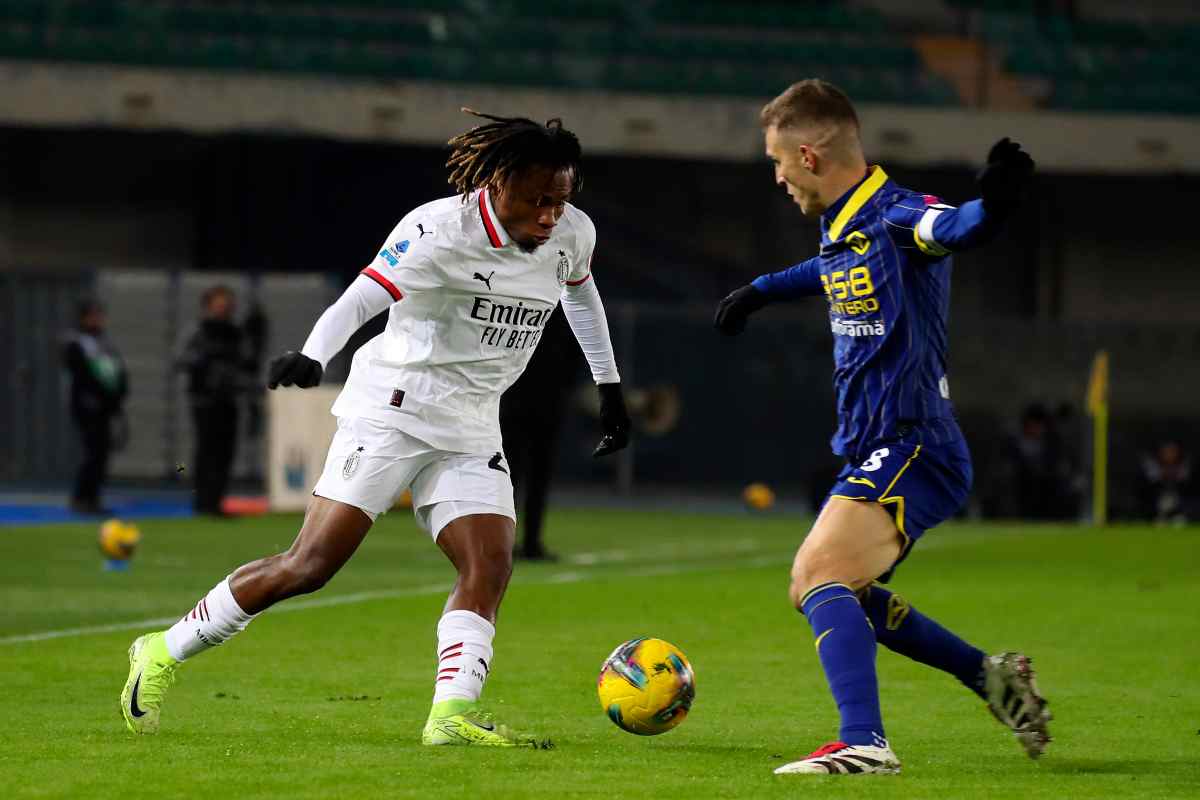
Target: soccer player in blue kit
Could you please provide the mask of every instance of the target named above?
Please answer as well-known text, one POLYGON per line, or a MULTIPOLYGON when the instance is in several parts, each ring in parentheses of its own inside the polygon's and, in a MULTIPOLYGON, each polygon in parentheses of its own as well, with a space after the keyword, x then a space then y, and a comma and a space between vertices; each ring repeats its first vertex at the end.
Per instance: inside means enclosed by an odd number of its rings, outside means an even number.
POLYGON ((989 657, 881 586, 923 533, 958 512, 967 500, 972 480, 971 458, 950 402, 946 369, 951 253, 989 242, 1015 207, 1033 172, 1033 160, 1016 144, 1004 138, 993 147, 979 176, 981 197, 955 209, 932 196, 897 186, 880 166, 868 166, 862 150, 857 116, 847 96, 831 84, 813 78, 795 84, 762 109, 766 153, 775 164, 775 178, 806 216, 819 215, 822 234, 819 254, 784 271, 763 275, 721 300, 714 324, 725 335, 741 333, 749 315, 771 302, 821 295, 828 300, 833 338, 838 426, 831 447, 847 461, 797 554, 791 571, 790 598, 812 627, 818 654, 841 717, 840 739, 774 771, 778 773, 843 774, 898 773, 901 765, 884 735, 875 664, 876 643, 951 674, 984 700, 998 720, 1009 727, 1028 754, 1036 759, 1050 740, 1047 724, 1051 716, 1037 688, 1029 658, 1013 651, 989 657))

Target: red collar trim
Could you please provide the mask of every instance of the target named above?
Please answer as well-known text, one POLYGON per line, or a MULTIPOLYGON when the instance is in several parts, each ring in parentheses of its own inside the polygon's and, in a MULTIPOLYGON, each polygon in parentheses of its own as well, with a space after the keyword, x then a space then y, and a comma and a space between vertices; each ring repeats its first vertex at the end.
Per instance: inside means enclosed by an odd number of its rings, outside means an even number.
POLYGON ((489 204, 486 197, 487 189, 479 191, 479 207, 482 221, 492 247, 497 248, 505 246, 497 232, 496 226, 488 209, 489 204))

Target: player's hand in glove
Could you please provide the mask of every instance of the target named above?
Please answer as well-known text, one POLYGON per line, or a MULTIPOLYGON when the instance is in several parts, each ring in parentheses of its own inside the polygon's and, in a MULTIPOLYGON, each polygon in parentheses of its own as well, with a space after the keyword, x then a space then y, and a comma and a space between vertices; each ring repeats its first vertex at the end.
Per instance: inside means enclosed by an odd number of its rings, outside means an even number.
POLYGON ((746 285, 732 292, 720 301, 714 319, 714 327, 724 335, 737 335, 744 331, 749 315, 759 310, 769 303, 767 296, 752 285, 746 285))
POLYGON ((594 458, 602 457, 625 448, 628 444, 630 439, 631 422, 626 408, 620 382, 598 385, 601 399, 600 418, 603 437, 593 453, 594 458))
POLYGON ((1034 171, 1035 163, 1028 153, 1022 150, 1020 145, 1006 137, 995 144, 990 150, 986 164, 977 177, 985 210, 1000 217, 1005 217, 1018 205, 1034 171))
POLYGON ((268 389, 275 389, 279 386, 289 386, 294 385, 300 388, 308 388, 318 385, 322 379, 323 369, 319 362, 297 351, 289 351, 272 360, 268 370, 268 389))

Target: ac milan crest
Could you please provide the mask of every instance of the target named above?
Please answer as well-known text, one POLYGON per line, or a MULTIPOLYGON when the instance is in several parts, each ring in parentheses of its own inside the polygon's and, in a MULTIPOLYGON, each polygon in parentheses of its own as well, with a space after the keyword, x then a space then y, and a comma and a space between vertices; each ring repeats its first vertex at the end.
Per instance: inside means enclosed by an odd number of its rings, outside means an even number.
POLYGON ((349 479, 356 471, 360 462, 360 453, 365 449, 360 446, 348 456, 344 464, 342 473, 344 479, 349 479))
POLYGON ((556 274, 557 279, 560 285, 565 285, 569 272, 570 266, 568 257, 564 250, 560 249, 557 252, 559 257, 556 274))

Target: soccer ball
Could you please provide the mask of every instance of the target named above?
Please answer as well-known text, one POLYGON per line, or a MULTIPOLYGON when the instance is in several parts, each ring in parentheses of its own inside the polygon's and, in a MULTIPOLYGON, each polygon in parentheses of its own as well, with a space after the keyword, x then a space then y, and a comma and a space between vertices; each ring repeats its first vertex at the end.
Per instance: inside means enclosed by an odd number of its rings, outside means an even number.
POLYGON ((139 530, 135 525, 116 519, 110 519, 103 523, 100 528, 98 540, 99 546, 103 555, 110 560, 125 561, 132 557, 140 541, 141 535, 139 530))
POLYGON ((745 487, 742 498, 747 508, 753 511, 765 511, 771 508, 775 502, 775 495, 771 488, 765 484, 756 482, 745 487))
POLYGON ((640 735, 657 735, 672 729, 686 719, 695 695, 694 673, 685 655, 673 645, 660 639, 641 637, 619 645, 605 661, 600 671, 597 689, 601 706, 616 725, 628 732, 640 735))

